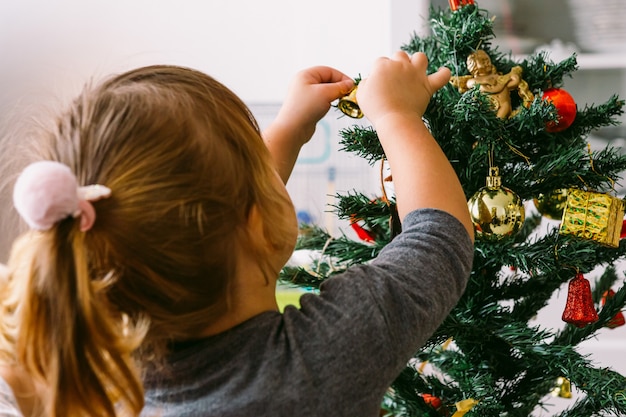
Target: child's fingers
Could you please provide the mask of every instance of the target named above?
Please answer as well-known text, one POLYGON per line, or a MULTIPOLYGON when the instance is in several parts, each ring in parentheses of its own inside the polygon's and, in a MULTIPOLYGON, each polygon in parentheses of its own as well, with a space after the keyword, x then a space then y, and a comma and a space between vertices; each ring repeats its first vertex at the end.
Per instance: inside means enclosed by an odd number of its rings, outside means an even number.
POLYGON ((295 91, 299 91, 308 98, 315 97, 319 98, 328 103, 348 94, 354 87, 354 80, 342 72, 330 67, 324 66, 315 66, 302 71, 298 76, 295 81, 294 87, 295 91))
POLYGON ((428 64, 428 59, 426 55, 422 52, 417 52, 413 54, 412 54, 410 58, 411 63, 415 66, 419 68, 420 67, 426 68, 428 64))
POLYGON ((303 81, 308 84, 316 84, 333 83, 345 81, 349 80, 352 81, 352 79, 345 74, 331 67, 325 66, 316 66, 308 69, 302 72, 303 77, 303 81))
POLYGON ((343 80, 330 84, 320 84, 319 88, 326 89, 326 95, 331 101, 346 95, 354 88, 354 82, 351 78, 347 80, 343 80))
POLYGON ((401 61, 406 61, 411 60, 411 59, 407 53, 403 51, 399 50, 401 51, 397 51, 392 55, 392 59, 394 60, 401 61))
POLYGON ((436 72, 429 75, 428 78, 430 84, 433 89, 433 92, 437 91, 449 82, 451 75, 450 69, 443 67, 436 72))

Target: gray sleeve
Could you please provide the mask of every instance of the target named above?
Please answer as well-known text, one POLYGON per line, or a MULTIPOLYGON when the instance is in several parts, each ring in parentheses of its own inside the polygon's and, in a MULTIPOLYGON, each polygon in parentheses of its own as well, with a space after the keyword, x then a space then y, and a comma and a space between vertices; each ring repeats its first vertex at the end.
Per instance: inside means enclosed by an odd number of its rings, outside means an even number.
MULTIPOLYGON (((289 334, 301 334, 301 354, 307 356, 311 366, 320 379, 333 380, 333 387, 326 387, 335 395, 343 391, 347 401, 367 401, 364 394, 373 401, 379 401, 384 391, 403 368, 407 361, 432 334, 458 301, 464 290, 471 270, 473 255, 473 247, 467 232, 456 218, 442 211, 431 209, 421 209, 408 214, 403 224, 403 232, 384 248, 375 260, 368 264, 355 266, 339 276, 327 280, 321 287, 319 296, 306 295, 301 298, 301 308, 296 317, 286 320, 289 334), (337 374, 345 375, 345 380, 341 381, 337 374)), ((285 318, 296 313, 294 309, 285 312, 285 318)))

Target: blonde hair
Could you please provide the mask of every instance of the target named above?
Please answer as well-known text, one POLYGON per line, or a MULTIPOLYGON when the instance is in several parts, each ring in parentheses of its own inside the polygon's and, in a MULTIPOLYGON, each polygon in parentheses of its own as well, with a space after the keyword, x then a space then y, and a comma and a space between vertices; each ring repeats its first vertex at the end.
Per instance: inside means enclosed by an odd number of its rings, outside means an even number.
POLYGON ((0 316, 2 335, 0 350, 4 361, 15 360, 47 387, 46 416, 114 416, 124 410, 130 415, 137 415, 143 406, 143 390, 137 365, 162 356, 168 341, 195 338, 209 323, 227 312, 230 280, 234 273, 237 248, 245 241, 243 230, 250 210, 255 205, 264 219, 264 238, 278 248, 284 242, 285 229, 272 213, 285 196, 275 191, 269 178, 275 175, 270 156, 252 114, 239 98, 217 81, 199 71, 173 66, 151 66, 127 72, 86 90, 74 102, 70 109, 59 117, 54 126, 34 141, 38 159, 58 161, 69 166, 81 184, 104 184, 112 190, 111 197, 94 203, 98 217, 92 230, 80 233, 77 219, 67 218, 46 232, 29 231, 16 240, 9 263, 9 281, 2 290, 0 316))

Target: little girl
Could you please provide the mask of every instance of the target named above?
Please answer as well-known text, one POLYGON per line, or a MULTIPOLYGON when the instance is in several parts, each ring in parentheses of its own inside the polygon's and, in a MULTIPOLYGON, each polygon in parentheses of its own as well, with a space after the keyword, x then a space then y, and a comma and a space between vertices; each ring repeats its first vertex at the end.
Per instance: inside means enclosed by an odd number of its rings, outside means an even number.
POLYGON ((15 240, 0 291, 0 394, 3 416, 325 416, 377 416, 384 392, 414 352, 436 329, 463 292, 472 262, 472 229, 463 192, 455 173, 421 119, 432 93, 446 84, 451 74, 446 68, 428 76, 426 56, 401 53, 375 62, 372 73, 359 84, 358 99, 362 110, 376 128, 392 170, 403 230, 371 264, 357 266, 323 283, 319 295, 303 295, 300 310, 290 306, 281 315, 275 301, 276 276, 293 251, 297 232, 296 216, 284 186, 299 152, 333 102, 353 89, 353 80, 333 68, 315 67, 298 74, 275 121, 262 136, 249 110, 230 90, 203 73, 182 67, 152 66, 128 72, 86 89, 41 135, 32 138, 32 161, 15 181, 14 205, 30 229, 15 240))

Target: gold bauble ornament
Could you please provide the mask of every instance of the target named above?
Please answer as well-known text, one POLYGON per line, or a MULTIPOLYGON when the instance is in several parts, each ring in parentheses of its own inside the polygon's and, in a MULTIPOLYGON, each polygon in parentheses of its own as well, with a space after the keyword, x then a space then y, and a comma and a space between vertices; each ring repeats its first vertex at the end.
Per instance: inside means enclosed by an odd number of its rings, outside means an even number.
POLYGON ((478 239, 495 241, 516 234, 523 224, 525 217, 525 212, 522 200, 517 194, 508 188, 501 185, 501 179, 497 166, 490 168, 490 175, 487 179, 487 185, 474 194, 468 202, 468 206, 475 230, 475 234, 478 239))
POLYGON ((548 194, 540 194, 535 198, 533 199, 535 206, 540 214, 547 218, 554 220, 561 220, 563 215, 563 211, 566 205, 567 199, 567 189, 557 189, 548 194))

